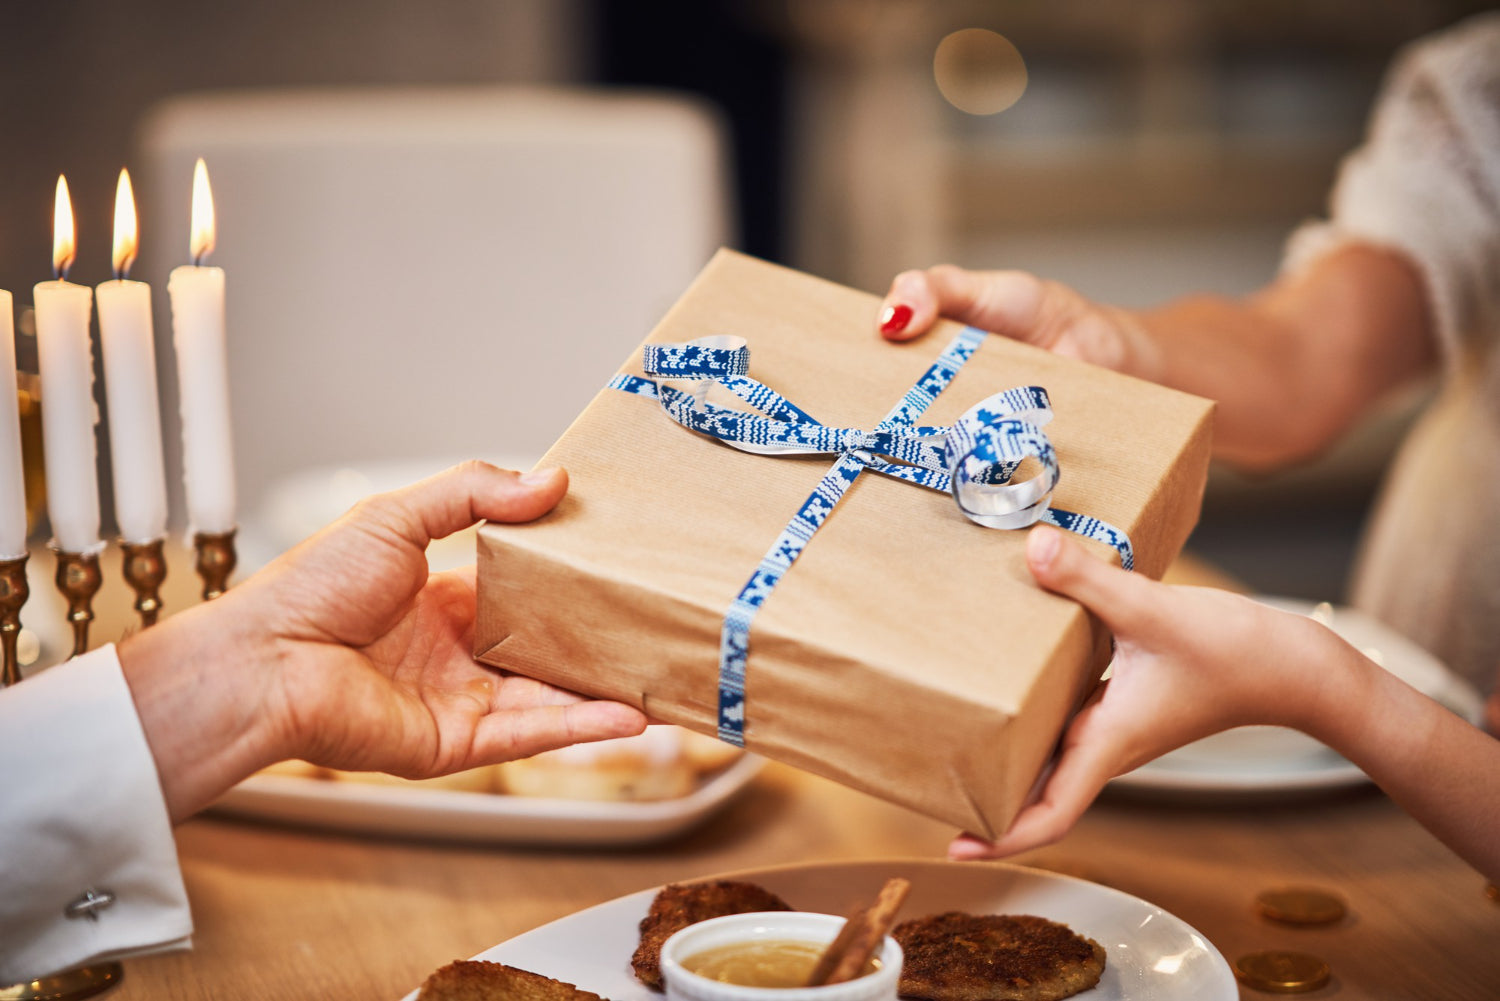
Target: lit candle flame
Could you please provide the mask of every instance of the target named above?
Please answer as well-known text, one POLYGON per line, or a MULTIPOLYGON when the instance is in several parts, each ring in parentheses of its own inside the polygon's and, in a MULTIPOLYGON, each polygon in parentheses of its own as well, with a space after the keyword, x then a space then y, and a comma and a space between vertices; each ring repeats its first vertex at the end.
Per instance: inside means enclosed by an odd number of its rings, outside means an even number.
POLYGON ((74 220, 68 187, 64 176, 60 175, 57 184, 54 211, 54 240, 53 257, 54 277, 64 279, 76 256, 76 244, 74 220))
POLYGON ((198 266, 215 247, 215 216, 209 179, 204 161, 200 157, 195 163, 192 191, 190 253, 194 264, 198 266))
POLYGON ((128 172, 122 168, 117 185, 114 220, 113 273, 117 280, 126 278, 138 252, 138 226, 132 186, 128 172))

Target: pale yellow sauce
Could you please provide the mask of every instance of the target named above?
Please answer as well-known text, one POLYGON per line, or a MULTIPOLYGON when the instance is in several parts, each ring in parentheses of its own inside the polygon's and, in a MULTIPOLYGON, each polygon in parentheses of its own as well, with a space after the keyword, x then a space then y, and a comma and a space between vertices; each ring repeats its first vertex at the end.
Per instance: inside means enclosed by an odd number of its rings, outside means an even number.
MULTIPOLYGON (((716 981, 748 987, 793 988, 805 986, 827 944, 795 940, 757 940, 720 946, 697 953, 685 959, 682 964, 686 970, 716 981)), ((860 976, 874 972, 879 966, 879 961, 872 958, 860 976)))

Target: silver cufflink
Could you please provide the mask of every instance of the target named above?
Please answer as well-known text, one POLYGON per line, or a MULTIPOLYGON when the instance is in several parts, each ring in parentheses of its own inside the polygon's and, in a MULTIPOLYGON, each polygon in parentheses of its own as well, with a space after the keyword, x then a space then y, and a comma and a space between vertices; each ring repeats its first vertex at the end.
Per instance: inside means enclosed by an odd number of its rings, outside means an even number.
POLYGON ((112 891, 90 888, 64 908, 65 917, 70 919, 85 918, 98 921, 98 912, 115 904, 116 898, 112 891))

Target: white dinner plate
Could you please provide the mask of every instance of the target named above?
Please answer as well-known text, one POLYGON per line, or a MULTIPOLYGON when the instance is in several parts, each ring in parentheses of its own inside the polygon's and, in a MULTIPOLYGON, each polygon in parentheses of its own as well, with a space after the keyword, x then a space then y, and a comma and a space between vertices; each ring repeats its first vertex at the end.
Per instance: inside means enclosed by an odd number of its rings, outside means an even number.
MULTIPOLYGON (((884 860, 829 864, 802 864, 743 871, 719 877, 750 881, 769 889, 798 909, 843 914, 860 901, 871 899, 888 877, 901 876, 911 881, 911 890, 898 919, 914 918, 955 910, 982 913, 1032 914, 1061 922, 1105 946, 1106 965, 1099 985, 1077 996, 1082 1001, 1111 1001, 1128 998, 1161 1001, 1237 1001, 1239 994, 1233 974, 1219 951, 1191 926, 1161 908, 1127 894, 1083 880, 1010 864, 929 860, 884 860)), ((659 887, 625 896, 550 923, 495 946, 474 958, 499 962, 569 982, 614 1001, 660 1001, 661 995, 634 980, 629 963, 638 941, 638 927, 659 887)))
MULTIPOLYGON (((1111 788, 1135 793, 1218 797, 1304 795, 1362 785, 1370 781, 1359 768, 1309 736, 1285 727, 1256 726, 1238 728, 1194 742, 1111 781, 1111 788)), ((1257 596, 1256 601, 1282 610, 1317 618, 1395 675, 1469 721, 1478 723, 1482 716, 1483 700, 1467 682, 1455 675, 1428 652, 1371 617, 1353 609, 1288 598, 1257 596)))
POLYGON ((650 843, 685 832, 722 807, 762 769, 765 760, 748 753, 685 797, 651 802, 606 802, 519 796, 423 787, 412 788, 269 774, 251 777, 228 792, 213 808, 220 813, 341 831, 457 842, 562 846, 620 846, 650 843))

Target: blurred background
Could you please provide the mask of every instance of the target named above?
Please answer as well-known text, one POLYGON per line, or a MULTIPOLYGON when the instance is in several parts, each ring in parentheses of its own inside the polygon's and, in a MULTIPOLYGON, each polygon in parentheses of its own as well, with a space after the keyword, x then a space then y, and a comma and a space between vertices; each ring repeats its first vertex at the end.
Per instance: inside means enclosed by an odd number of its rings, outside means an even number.
MULTIPOLYGON (((130 166, 142 218, 142 257, 132 276, 152 283, 174 523, 183 519, 166 273, 185 261, 192 158, 206 157, 220 214, 216 263, 229 274, 229 353, 247 566, 340 512, 351 498, 471 453, 519 464, 535 460, 721 243, 879 294, 899 269, 939 262, 1033 269, 1102 299, 1139 306, 1188 291, 1248 292, 1274 275, 1287 233, 1321 211, 1341 155, 1357 143, 1385 67, 1401 44, 1489 5, 1456 0, 1133 0, 423 0, 258 0, 254 3, 76 0, 7 4, 0 129, 8 144, 0 190, 0 285, 27 304, 32 284, 51 277, 51 207, 57 174, 70 179, 80 243, 71 280, 92 285, 108 278, 115 175, 130 166)), ((1372 490, 1413 402, 1401 401, 1317 464, 1254 480, 1217 470, 1193 549, 1257 591, 1337 601, 1372 490)), ((108 441, 101 427, 101 485, 109 534, 108 441)), ((36 365, 23 318, 21 366, 36 365)))

